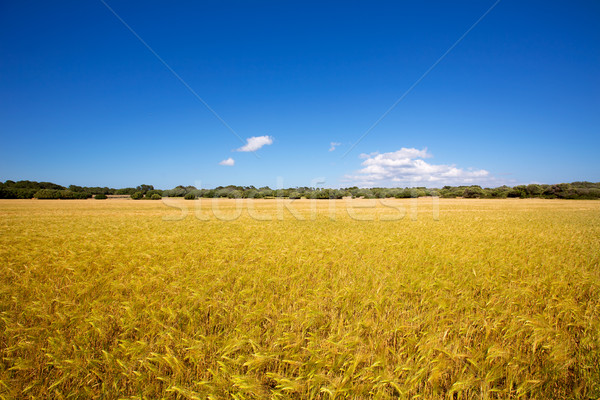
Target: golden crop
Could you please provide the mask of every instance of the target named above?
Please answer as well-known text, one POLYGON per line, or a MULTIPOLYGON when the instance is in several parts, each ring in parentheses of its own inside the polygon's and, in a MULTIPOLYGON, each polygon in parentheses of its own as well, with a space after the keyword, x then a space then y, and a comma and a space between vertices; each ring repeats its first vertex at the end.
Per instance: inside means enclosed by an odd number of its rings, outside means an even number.
POLYGON ((437 203, 421 198, 416 206, 411 200, 385 200, 386 205, 365 200, 345 201, 309 201, 243 200, 237 213, 235 200, 218 200, 216 212, 210 200, 203 199, 200 212, 195 201, 171 200, 188 213, 159 201, 101 200, 64 201, 0 200, 0 394, 2 398, 195 399, 419 398, 424 399, 599 398, 600 390, 600 201, 439 199, 439 218, 434 218, 437 203))

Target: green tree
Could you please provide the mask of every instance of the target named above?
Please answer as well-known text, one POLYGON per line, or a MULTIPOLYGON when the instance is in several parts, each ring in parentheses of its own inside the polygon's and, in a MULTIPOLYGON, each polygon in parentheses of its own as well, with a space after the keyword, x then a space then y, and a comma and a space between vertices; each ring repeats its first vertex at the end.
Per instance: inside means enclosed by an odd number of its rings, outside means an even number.
POLYGON ((58 191, 59 190, 47 189, 41 189, 35 193, 33 197, 39 199, 58 199, 60 195, 58 191))
POLYGON ((472 186, 464 189, 462 197, 467 198, 480 198, 485 196, 485 193, 483 189, 479 186, 472 186))
POLYGON ((149 185, 143 184, 136 188, 136 190, 142 192, 142 194, 147 194, 145 193, 151 190, 154 190, 154 186, 153 185, 149 185))
POLYGON ((114 194, 119 195, 131 195, 135 193, 137 189, 133 188, 123 188, 115 190, 114 194))
POLYGON ((158 194, 162 199, 163 192, 159 190, 149 190, 149 191, 145 193, 145 197, 150 198, 155 194, 158 194))
POLYGON ((527 194, 531 197, 537 197, 543 193, 543 190, 541 186, 536 184, 530 184, 526 186, 526 190, 527 194))
POLYGON ((514 198, 524 198, 528 197, 527 192, 526 186, 524 185, 520 185, 514 187, 508 192, 507 197, 514 198))

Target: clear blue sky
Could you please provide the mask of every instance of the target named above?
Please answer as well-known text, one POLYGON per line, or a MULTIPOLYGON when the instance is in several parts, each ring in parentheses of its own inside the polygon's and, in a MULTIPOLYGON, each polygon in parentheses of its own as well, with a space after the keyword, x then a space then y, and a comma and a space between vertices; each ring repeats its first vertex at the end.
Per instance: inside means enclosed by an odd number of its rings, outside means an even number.
POLYGON ((600 181, 600 1, 500 1, 362 141, 351 147, 496 1, 292 2, 201 1, 187 2, 105 0, 109 6, 237 133, 233 133, 190 92, 101 1, 52 1, 0 2, 0 179, 50 181, 65 185, 125 187, 146 183, 167 189, 179 184, 276 186, 279 179, 283 186, 313 186, 319 180, 329 187, 358 185, 397 186, 479 183, 483 185, 567 182, 577 180, 600 181), (265 136, 270 143, 253 152, 236 151, 250 138, 265 136), (219 165, 230 157, 235 165, 219 165))

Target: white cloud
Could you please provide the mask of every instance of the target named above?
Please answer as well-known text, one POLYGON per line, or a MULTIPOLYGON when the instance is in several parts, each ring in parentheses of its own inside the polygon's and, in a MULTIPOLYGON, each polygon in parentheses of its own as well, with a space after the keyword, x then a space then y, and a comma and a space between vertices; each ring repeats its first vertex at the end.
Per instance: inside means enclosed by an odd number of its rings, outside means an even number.
POLYGON ((257 150, 261 148, 266 145, 269 145, 273 143, 273 138, 269 136, 265 135, 266 136, 251 137, 247 139, 247 143, 243 146, 235 150, 237 151, 242 152, 252 152, 257 150))
POLYGON ((359 157, 365 160, 360 164, 364 167, 357 171, 356 175, 345 175, 345 180, 353 181, 365 186, 369 185, 386 184, 412 186, 426 186, 430 187, 448 185, 475 184, 493 180, 488 171, 481 169, 467 169, 459 168, 454 165, 438 164, 430 164, 422 159, 433 157, 426 149, 419 150, 414 148, 403 148, 395 152, 362 154, 359 157))
POLYGON ((334 151, 336 148, 336 147, 341 145, 341 143, 337 142, 330 142, 330 146, 329 151, 330 152, 334 151))
POLYGON ((219 165, 228 166, 234 166, 235 162, 236 161, 232 158, 230 157, 226 159, 220 162, 219 161, 219 165))

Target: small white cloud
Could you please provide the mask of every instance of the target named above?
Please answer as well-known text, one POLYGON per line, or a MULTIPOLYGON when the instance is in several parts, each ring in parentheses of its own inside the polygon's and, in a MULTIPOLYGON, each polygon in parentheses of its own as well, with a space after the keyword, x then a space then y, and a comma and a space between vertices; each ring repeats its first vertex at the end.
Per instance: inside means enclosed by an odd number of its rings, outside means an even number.
POLYGON ((357 175, 347 175, 344 179, 358 182, 363 185, 373 185, 385 183, 390 183, 398 185, 403 184, 409 186, 423 185, 428 186, 471 184, 493 180, 488 171, 481 169, 467 169, 459 168, 454 165, 430 164, 422 159, 433 157, 426 149, 403 148, 395 152, 362 154, 358 157, 365 160, 360 164, 364 167, 357 171, 357 175))
POLYGON ((336 147, 341 145, 341 143, 337 142, 330 142, 330 146, 329 151, 330 152, 334 151, 336 148, 336 147))
POLYGON ((360 154, 359 158, 365 159, 384 160, 400 160, 422 158, 429 158, 433 156, 427 152, 427 148, 420 150, 413 148, 401 148, 400 150, 393 152, 385 153, 381 154, 378 152, 374 152, 367 154, 360 154))
POLYGON ((252 152, 257 150, 261 148, 266 145, 269 145, 273 143, 273 138, 269 136, 265 135, 266 136, 251 137, 247 139, 247 143, 243 146, 235 150, 237 151, 242 152, 252 152))
POLYGON ((235 162, 235 160, 234 159, 230 157, 220 162, 219 161, 219 165, 228 166, 234 166, 235 162))

